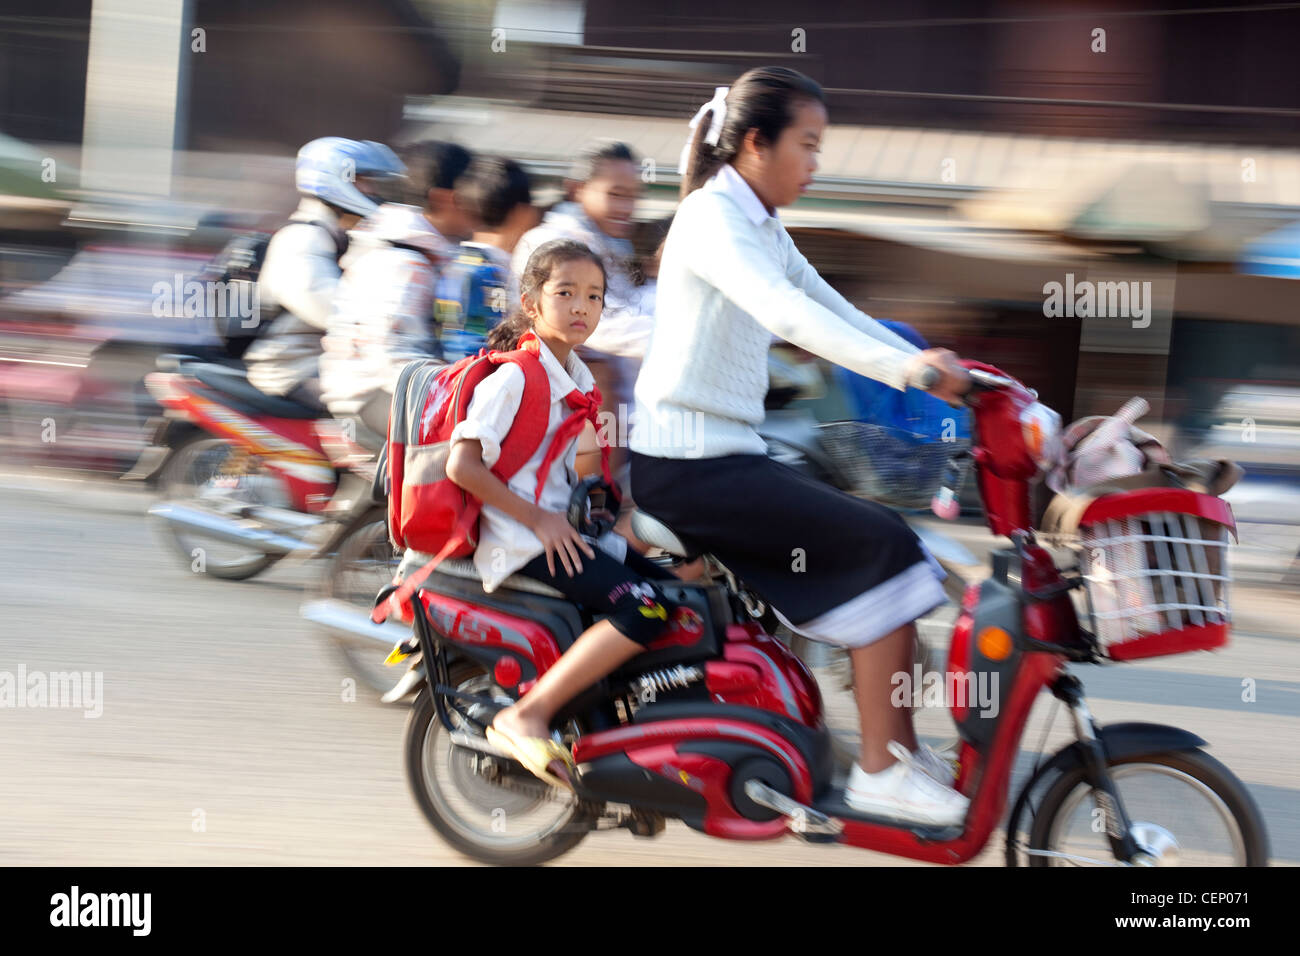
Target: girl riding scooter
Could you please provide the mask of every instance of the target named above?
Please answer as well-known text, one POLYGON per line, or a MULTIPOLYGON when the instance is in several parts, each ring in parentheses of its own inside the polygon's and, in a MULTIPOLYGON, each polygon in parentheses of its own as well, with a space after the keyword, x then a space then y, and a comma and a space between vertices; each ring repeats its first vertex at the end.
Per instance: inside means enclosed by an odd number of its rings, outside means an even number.
POLYGON ((768 347, 772 335, 901 390, 931 367, 941 376, 931 393, 955 404, 969 387, 968 375, 945 349, 920 351, 856 309, 827 284, 796 249, 775 211, 795 201, 811 182, 827 121, 823 90, 809 78, 784 67, 750 70, 699 112, 682 166, 684 196, 665 245, 658 283, 657 321, 636 388, 636 421, 630 438, 632 487, 641 508, 719 559, 771 605, 788 627, 813 638, 851 648, 863 744, 846 790, 846 802, 860 811, 933 825, 953 825, 963 818, 969 801, 951 788, 952 770, 926 747, 918 750, 909 709, 890 705, 891 675, 911 670, 916 619, 945 601, 941 571, 900 517, 886 508, 829 489, 768 458, 756 427, 763 421, 768 347))

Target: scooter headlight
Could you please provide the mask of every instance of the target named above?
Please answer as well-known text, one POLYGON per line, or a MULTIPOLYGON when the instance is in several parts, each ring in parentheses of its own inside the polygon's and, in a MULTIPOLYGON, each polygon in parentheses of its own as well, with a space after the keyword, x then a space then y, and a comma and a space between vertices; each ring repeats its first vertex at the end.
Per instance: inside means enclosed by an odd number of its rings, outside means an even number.
POLYGON ((1062 424, 1060 414, 1037 401, 1023 409, 1020 418, 1023 439, 1027 450, 1035 463, 1040 469, 1049 470, 1061 462, 1063 454, 1061 440, 1062 424))

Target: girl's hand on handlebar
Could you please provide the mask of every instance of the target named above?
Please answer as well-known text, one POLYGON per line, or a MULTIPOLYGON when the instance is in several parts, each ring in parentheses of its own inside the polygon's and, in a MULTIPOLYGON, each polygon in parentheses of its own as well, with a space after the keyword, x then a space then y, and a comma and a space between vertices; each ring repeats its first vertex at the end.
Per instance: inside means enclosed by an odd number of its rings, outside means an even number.
POLYGON ((571 578, 582 571, 582 564, 578 553, 579 549, 590 558, 594 558, 594 552, 580 534, 569 522, 566 515, 557 512, 541 511, 531 526, 531 530, 536 534, 545 549, 548 569, 553 576, 557 576, 555 566, 555 555, 559 556, 561 564, 571 578))
POLYGON ((958 356, 950 350, 939 348, 925 350, 914 356, 908 377, 908 381, 914 381, 924 367, 936 368, 940 376, 938 382, 928 390, 931 395, 941 399, 951 406, 960 408, 964 398, 973 385, 968 371, 958 363, 958 356))

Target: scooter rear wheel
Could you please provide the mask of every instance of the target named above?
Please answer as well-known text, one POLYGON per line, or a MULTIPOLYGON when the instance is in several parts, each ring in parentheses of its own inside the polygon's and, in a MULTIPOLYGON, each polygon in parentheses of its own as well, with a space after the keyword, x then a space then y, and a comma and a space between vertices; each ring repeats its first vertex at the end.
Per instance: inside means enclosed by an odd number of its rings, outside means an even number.
MULTIPOLYGON (((566 792, 555 790, 501 758, 484 755, 453 743, 438 717, 427 688, 420 693, 409 713, 405 743, 407 778, 416 802, 437 833, 456 850, 477 861, 500 865, 536 865, 553 859, 571 850, 595 827, 594 809, 566 792), (530 820, 540 807, 543 819, 538 823, 530 820)), ((464 691, 489 696, 502 696, 480 664, 464 661, 452 665, 451 684, 464 691)))

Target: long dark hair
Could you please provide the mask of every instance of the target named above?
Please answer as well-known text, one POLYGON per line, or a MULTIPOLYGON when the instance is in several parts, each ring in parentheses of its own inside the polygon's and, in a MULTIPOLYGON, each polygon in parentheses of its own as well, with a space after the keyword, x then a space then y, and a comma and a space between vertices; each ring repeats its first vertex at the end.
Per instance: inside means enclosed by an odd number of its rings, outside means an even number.
MULTIPOLYGON (((608 283, 605 264, 585 243, 569 239, 555 239, 542 244, 530 254, 520 279, 520 296, 535 305, 542 288, 556 267, 566 262, 584 260, 590 261, 600 268, 603 282, 608 283)), ((509 351, 516 349, 521 337, 532 328, 532 321, 517 302, 509 315, 490 331, 487 337, 487 347, 492 350, 509 351)))
POLYGON ((706 112, 695 129, 681 186, 682 199, 701 186, 726 163, 735 158, 749 129, 756 128, 763 143, 774 143, 794 119, 795 109, 800 102, 815 101, 825 105, 825 94, 818 83, 801 73, 785 67, 760 67, 748 71, 735 81, 727 93, 725 120, 717 146, 704 142, 714 111, 706 112))

